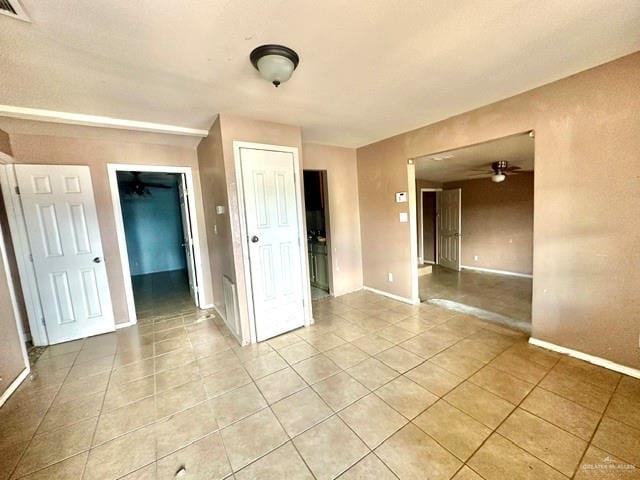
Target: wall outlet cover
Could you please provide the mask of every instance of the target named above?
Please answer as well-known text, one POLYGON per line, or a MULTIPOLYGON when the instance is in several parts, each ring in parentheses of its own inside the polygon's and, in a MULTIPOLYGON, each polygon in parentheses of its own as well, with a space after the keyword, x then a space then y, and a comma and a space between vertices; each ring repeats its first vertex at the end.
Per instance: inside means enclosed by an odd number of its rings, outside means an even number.
POLYGON ((400 212, 399 217, 399 221, 402 223, 407 223, 409 219, 408 214, 408 212, 400 212))

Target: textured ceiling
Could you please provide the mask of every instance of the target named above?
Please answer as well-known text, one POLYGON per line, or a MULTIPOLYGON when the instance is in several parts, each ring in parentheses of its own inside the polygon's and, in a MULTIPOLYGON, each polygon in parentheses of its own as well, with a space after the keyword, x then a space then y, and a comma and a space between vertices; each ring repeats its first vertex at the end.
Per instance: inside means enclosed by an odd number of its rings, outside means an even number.
POLYGON ((491 163, 497 161, 508 161, 510 166, 518 166, 524 171, 532 171, 534 167, 534 138, 526 134, 514 135, 495 140, 450 151, 422 157, 415 159, 416 178, 438 182, 446 182, 477 178, 489 177, 492 175, 491 168, 491 163), (481 169, 485 166, 488 173, 480 173, 475 169, 481 169))
POLYGON ((21 0, 33 23, 26 23, 0 15, 0 104, 89 114, 207 129, 219 111, 301 126, 305 140, 349 146, 359 146, 487 104, 628 54, 640 49, 640 2, 636 0, 492 0, 488 2, 469 0, 338 1, 284 0, 191 0, 187 1, 149 0, 125 1, 21 0), (264 43, 281 43, 296 49, 302 60, 291 81, 276 89, 257 75, 247 58, 252 48, 264 43))

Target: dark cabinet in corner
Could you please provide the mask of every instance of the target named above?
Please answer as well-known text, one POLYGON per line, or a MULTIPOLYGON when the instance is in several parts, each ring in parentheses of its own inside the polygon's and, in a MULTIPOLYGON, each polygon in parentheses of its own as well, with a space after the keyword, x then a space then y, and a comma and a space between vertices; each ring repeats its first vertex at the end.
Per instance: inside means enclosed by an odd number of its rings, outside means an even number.
POLYGON ((328 256, 327 247, 327 244, 317 243, 309 243, 308 253, 311 285, 318 288, 328 291, 329 287, 328 256))

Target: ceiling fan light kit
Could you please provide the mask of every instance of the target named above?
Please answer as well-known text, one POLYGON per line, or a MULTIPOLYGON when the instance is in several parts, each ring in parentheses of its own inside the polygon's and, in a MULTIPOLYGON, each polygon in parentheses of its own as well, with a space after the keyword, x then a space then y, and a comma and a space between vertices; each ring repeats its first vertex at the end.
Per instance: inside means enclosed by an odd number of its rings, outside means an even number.
POLYGON ((269 81, 276 87, 289 80, 299 63, 299 56, 295 51, 285 46, 272 44, 268 44, 257 47, 250 53, 250 61, 263 78, 269 81))

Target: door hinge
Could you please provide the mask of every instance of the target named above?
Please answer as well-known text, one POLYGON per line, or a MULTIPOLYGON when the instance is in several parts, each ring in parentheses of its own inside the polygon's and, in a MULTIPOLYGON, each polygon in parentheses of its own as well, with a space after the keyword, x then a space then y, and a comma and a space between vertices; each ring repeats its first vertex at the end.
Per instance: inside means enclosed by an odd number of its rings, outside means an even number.
POLYGON ((19 186, 15 186, 15 193, 18 195, 20 195, 20 188, 19 186))
POLYGON ((41 324, 46 327, 45 320, 45 318, 43 317, 41 317, 41 324))
POLYGON ((33 256, 30 252, 29 257, 30 262, 34 263, 33 262, 33 256))

